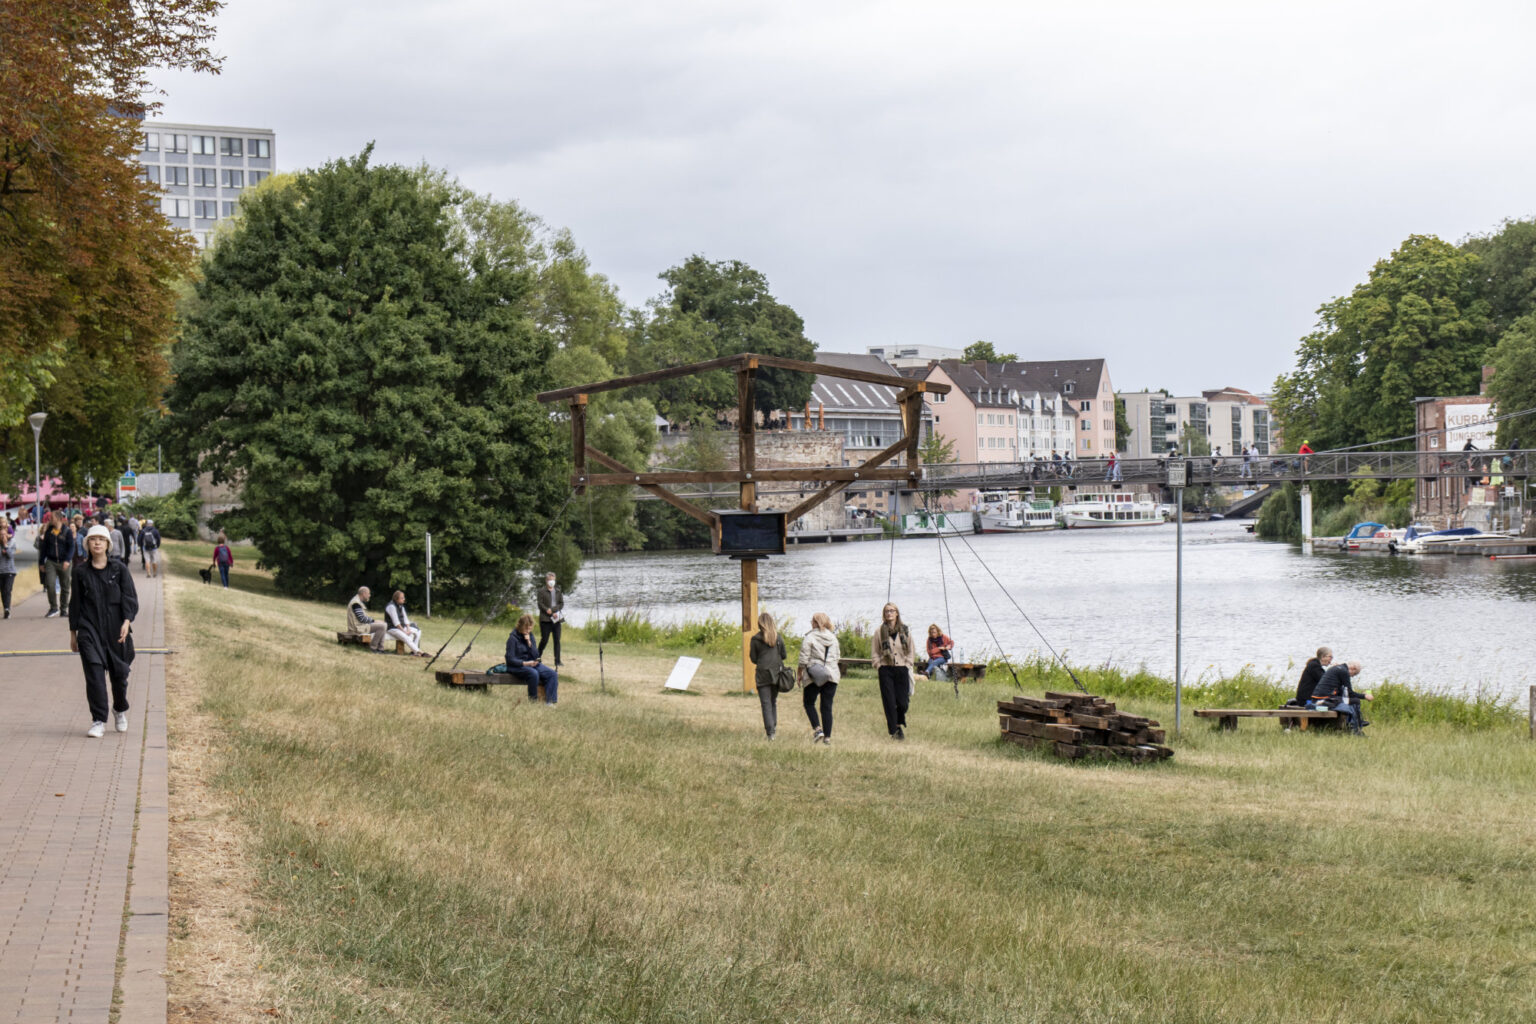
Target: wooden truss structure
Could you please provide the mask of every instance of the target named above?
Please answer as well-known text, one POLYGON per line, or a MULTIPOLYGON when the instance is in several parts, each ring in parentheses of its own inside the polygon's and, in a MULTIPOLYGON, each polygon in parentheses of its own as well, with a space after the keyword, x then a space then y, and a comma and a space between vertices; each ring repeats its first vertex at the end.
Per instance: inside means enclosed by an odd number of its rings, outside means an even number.
MULTIPOLYGON (((785 513, 791 523, 858 480, 889 480, 915 487, 923 473, 919 455, 923 394, 946 394, 950 385, 752 353, 742 354, 542 393, 537 398, 542 403, 568 402, 574 459, 572 484, 580 494, 589 486, 638 486, 709 526, 718 538, 719 514, 689 501, 666 489, 668 484, 737 483, 741 510, 756 512, 758 482, 801 481, 824 485, 785 513), (648 472, 632 469, 586 443, 586 416, 588 396, 715 370, 733 370, 737 376, 739 457, 737 470, 648 472), (856 467, 817 467, 758 470, 756 465, 755 384, 759 369, 781 369, 881 385, 897 389, 903 429, 902 438, 856 467), (905 456, 903 466, 885 465, 900 454, 905 456), (609 472, 589 472, 589 460, 609 472)), ((743 687, 750 692, 754 687, 754 672, 748 656, 750 640, 758 625, 758 573, 755 559, 741 561, 743 687)))

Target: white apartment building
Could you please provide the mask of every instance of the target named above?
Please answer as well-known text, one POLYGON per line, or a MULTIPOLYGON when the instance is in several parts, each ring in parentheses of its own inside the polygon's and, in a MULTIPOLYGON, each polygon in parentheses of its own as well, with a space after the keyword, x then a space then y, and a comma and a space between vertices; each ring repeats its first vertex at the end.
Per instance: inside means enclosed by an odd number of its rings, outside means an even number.
POLYGON ((272 173, 276 166, 275 133, 270 129, 186 124, 147 120, 141 128, 141 147, 137 157, 147 181, 160 187, 162 213, 176 226, 190 233, 202 247, 208 244, 219 223, 234 216, 240 196, 272 173))
POLYGON ((1223 455, 1234 454, 1249 445, 1257 445, 1260 454, 1268 455, 1276 442, 1267 403, 1264 398, 1238 388, 1227 387, 1202 392, 1199 396, 1171 396, 1164 392, 1122 393, 1116 397, 1124 407, 1131 430, 1125 454, 1127 458, 1151 458, 1164 454, 1170 446, 1179 444, 1186 425, 1206 439, 1212 451, 1220 450, 1223 455))
POLYGON ((870 355, 878 357, 893 367, 903 370, 926 368, 930 362, 945 360, 957 361, 963 359, 963 351, 934 345, 912 344, 914 345, 894 345, 870 346, 867 350, 870 355))

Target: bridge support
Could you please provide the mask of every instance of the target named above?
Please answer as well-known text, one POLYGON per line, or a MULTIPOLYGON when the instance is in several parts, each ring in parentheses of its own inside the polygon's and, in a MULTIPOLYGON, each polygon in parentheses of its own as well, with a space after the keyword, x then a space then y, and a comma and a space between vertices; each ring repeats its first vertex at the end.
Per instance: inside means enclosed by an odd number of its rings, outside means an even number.
POLYGON ((1303 486, 1300 490, 1300 520, 1302 539, 1303 543, 1310 545, 1313 535, 1312 495, 1309 486, 1303 486))

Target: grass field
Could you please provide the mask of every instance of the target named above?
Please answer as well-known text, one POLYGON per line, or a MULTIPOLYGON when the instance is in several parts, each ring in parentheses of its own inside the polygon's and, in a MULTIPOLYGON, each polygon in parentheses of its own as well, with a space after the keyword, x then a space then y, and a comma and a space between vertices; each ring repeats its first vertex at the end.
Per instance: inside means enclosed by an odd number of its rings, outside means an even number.
MULTIPOLYGON (((834 746, 812 747, 796 693, 781 698, 779 739, 763 738, 755 697, 741 696, 735 664, 709 659, 687 695, 660 688, 675 651, 608 645, 602 686, 594 645, 570 643, 558 707, 532 706, 514 686, 474 695, 437 687, 419 660, 379 657, 333 643, 343 609, 284 598, 243 558, 231 592, 198 584, 190 546, 172 545, 172 760, 206 781, 239 848, 216 885, 244 889, 228 914, 239 936, 212 926, 173 895, 173 998, 194 999, 208 971, 254 978, 224 1016, 268 1006, 291 1021, 1339 1021, 1527 1021, 1536 1015, 1536 752, 1521 728, 1379 723, 1368 741, 1247 722, 1233 735, 1187 720, 1173 761, 1151 766, 1066 764, 999 744, 994 702, 1011 687, 919 684, 907 743, 887 739, 872 678, 852 678, 840 688, 834 746)), ((485 633, 465 663, 480 668, 501 658, 502 631, 485 633)), ((1130 699, 1121 707, 1169 721, 1166 704, 1130 699)), ((454 624, 432 622, 425 638, 435 648, 454 624)))

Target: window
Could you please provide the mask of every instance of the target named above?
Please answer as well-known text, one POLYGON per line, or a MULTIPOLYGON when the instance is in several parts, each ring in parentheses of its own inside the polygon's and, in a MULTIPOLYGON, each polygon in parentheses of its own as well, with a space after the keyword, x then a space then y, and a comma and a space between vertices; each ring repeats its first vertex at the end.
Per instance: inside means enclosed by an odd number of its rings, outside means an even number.
POLYGON ((184 186, 188 184, 188 169, 183 166, 174 166, 165 168, 165 183, 169 185, 184 186))
POLYGON ((1103 425, 1103 430, 1107 432, 1112 432, 1114 429, 1114 420, 1107 418, 1102 421, 1103 425))
POLYGON ((977 414, 978 418, 978 425, 982 425, 984 422, 984 418, 983 414, 979 413, 977 414))
POLYGON ((158 151, 160 147, 159 133, 155 132, 142 133, 141 150, 147 152, 158 151))
POLYGON ((216 168, 210 167, 199 167, 193 169, 193 183, 200 187, 216 187, 218 182, 218 173, 216 168))
POLYGON ((191 152, 195 155, 215 155, 217 151, 217 139, 213 136, 193 135, 191 139, 191 152))
POLYGON ((232 201, 225 201, 222 205, 222 216, 227 218, 235 215, 236 203, 232 201))
POLYGON ((1440 439, 1438 435, 1431 435, 1430 440, 1430 448, 1439 448, 1440 444, 1440 439))
POLYGON ((268 176, 268 172, 252 170, 247 172, 248 181, 249 187, 254 187, 268 176))
POLYGON ((263 159, 270 158, 270 140, 264 139, 248 139, 249 147, 249 155, 255 158, 259 158, 263 159))
POLYGON ((195 216, 206 219, 217 219, 218 213, 218 202, 214 200, 198 200, 194 202, 195 216))
POLYGON ((144 179, 151 184, 158 184, 160 181, 160 168, 156 165, 148 165, 143 168, 144 179))
POLYGON ((1091 400, 1084 400, 1081 404, 1081 412, 1090 412, 1092 403, 1091 400))
POLYGON ((1064 382, 1063 390, 1063 394, 1071 394, 1074 392, 1075 382, 1071 381, 1064 382))
POLYGON ((164 138, 166 151, 176 153, 188 153, 188 146, 189 136, 185 134, 166 134, 164 138))
POLYGON ((165 216, 172 217, 190 217, 190 200, 182 199, 167 198, 162 200, 162 211, 165 216))
POLYGON ((1015 425, 1015 415, 1009 413, 1008 420, 1008 425, 1015 425))
POLYGON ((1091 421, 1087 419, 1081 420, 1081 430, 1086 432, 1091 430, 1091 421))
POLYGON ((1090 450, 1090 442, 1088 438, 1083 438, 1080 442, 1080 446, 1081 450, 1086 451, 1090 450))
POLYGON ((238 157, 244 155, 244 140, 241 138, 221 137, 219 141, 220 149, 220 154, 224 156, 238 157))
POLYGON ((1429 489, 1428 496, 1433 499, 1438 497, 1437 489, 1437 481, 1431 480, 1429 483, 1429 489))
POLYGON ((220 172, 221 178, 221 185, 226 188, 239 189, 244 187, 244 172, 240 170, 225 169, 220 172))

